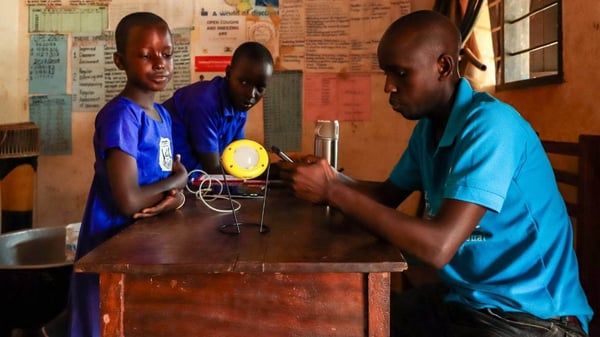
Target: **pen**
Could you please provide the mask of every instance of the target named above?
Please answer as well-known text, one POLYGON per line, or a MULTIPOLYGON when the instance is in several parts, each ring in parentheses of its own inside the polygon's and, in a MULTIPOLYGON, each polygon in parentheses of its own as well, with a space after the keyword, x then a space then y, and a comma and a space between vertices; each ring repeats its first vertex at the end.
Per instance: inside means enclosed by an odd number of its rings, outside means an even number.
POLYGON ((276 146, 272 146, 271 149, 274 153, 278 155, 279 157, 285 161, 290 162, 294 162, 287 154, 282 151, 276 146))

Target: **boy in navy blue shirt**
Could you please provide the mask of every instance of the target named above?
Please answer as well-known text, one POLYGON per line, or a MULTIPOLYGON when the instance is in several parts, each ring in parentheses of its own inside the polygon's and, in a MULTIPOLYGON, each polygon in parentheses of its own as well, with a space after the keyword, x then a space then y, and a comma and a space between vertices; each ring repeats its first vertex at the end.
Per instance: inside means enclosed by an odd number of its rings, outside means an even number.
POLYGON ((173 124, 174 147, 176 152, 181 154, 181 160, 189 172, 200 169, 208 173, 220 173, 220 157, 227 145, 236 140, 244 138, 244 130, 247 118, 247 111, 259 102, 263 96, 273 72, 273 59, 267 48, 257 42, 245 42, 235 50, 230 64, 227 68, 225 77, 218 76, 209 81, 200 81, 179 89, 163 104, 172 116, 173 124))

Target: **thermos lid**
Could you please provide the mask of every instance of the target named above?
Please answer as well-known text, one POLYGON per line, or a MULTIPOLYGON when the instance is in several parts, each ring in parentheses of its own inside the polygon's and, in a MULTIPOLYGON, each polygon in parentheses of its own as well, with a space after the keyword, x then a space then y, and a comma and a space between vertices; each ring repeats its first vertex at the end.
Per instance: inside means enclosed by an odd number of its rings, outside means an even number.
POLYGON ((339 139, 339 122, 336 120, 317 120, 315 130, 315 137, 334 139, 339 139))

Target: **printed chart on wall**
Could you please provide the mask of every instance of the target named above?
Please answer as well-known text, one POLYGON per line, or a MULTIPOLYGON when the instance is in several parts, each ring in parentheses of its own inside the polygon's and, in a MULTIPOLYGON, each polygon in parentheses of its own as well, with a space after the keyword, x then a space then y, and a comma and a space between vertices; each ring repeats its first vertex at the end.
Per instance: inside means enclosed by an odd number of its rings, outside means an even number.
POLYGON ((41 155, 67 155, 72 153, 72 141, 71 137, 72 133, 71 120, 71 99, 70 95, 61 94, 63 95, 30 96, 29 100, 30 120, 40 127, 41 151, 41 155))
POLYGON ((302 125, 302 71, 278 71, 274 73, 264 98, 264 130, 265 146, 269 148, 274 145, 284 151, 297 152, 301 151, 302 125))
POLYGON ((66 93, 67 63, 67 36, 55 34, 36 34, 30 36, 29 80, 29 92, 32 94, 43 94, 66 93))
POLYGON ((269 49, 275 60, 279 56, 278 24, 279 20, 279 0, 204 0, 199 3, 199 15, 197 19, 197 26, 199 37, 198 43, 201 47, 198 54, 194 58, 194 69, 200 79, 210 79, 217 75, 222 75, 229 64, 234 50, 245 41, 255 41, 259 42, 269 49))

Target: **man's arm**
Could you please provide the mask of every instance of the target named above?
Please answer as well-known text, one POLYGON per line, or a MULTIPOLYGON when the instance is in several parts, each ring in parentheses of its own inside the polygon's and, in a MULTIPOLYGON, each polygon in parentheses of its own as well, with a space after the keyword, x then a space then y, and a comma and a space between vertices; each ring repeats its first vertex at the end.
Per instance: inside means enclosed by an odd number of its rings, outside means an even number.
POLYGON ((413 191, 399 189, 388 180, 381 182, 356 180, 348 176, 338 172, 337 178, 347 186, 357 191, 386 206, 394 208, 398 207, 413 191))
MULTIPOLYGON (((307 164, 292 164, 286 163, 282 165, 286 180, 294 189, 296 196, 314 202, 326 202, 346 214, 355 218, 368 229, 434 267, 441 268, 450 261, 458 249, 475 228, 485 213, 487 209, 478 205, 457 200, 449 199, 444 200, 438 214, 432 219, 423 219, 407 215, 395 209, 394 198, 387 197, 377 198, 375 192, 392 193, 388 182, 368 186, 340 176, 325 160, 321 159, 307 164)), ((403 199, 401 195, 398 200, 403 199)))
POLYGON ((445 199, 436 217, 432 219, 423 219, 407 215, 387 206, 381 204, 363 194, 357 193, 337 180, 326 184, 327 195, 326 200, 330 205, 355 218, 372 231, 404 250, 414 255, 423 261, 432 265, 437 268, 441 268, 450 261, 458 249, 478 224, 486 210, 483 206, 452 199, 445 199))

